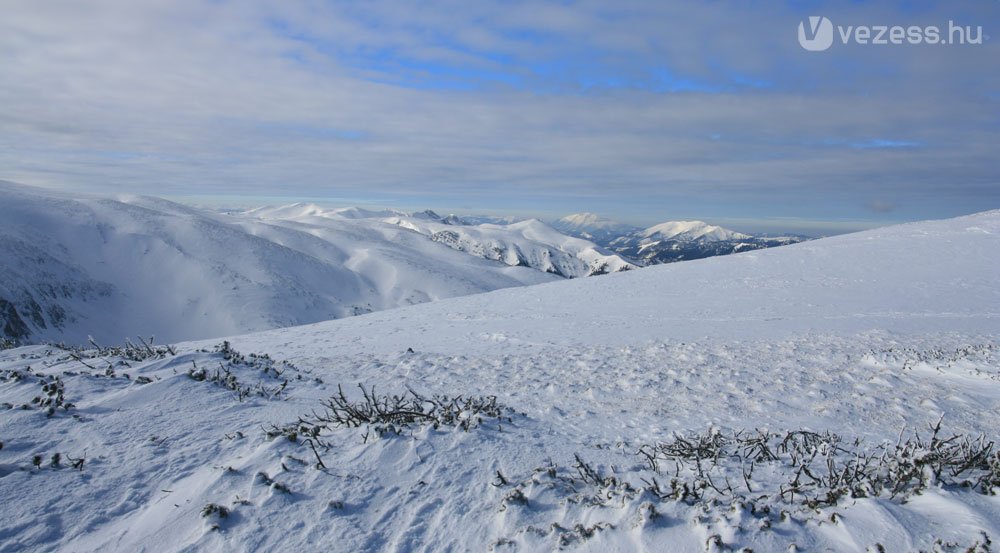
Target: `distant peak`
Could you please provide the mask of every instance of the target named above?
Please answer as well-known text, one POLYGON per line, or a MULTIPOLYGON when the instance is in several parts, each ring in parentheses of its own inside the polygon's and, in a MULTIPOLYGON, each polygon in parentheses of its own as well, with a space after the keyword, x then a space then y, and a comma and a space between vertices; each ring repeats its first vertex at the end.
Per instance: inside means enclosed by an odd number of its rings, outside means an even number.
POLYGON ((587 212, 583 212, 565 216, 558 221, 559 225, 567 227, 586 228, 605 228, 622 227, 626 226, 616 221, 606 218, 594 213, 587 212))
POLYGON ((571 214, 559 219, 564 222, 579 224, 591 224, 602 220, 603 218, 595 213, 587 212, 583 212, 581 213, 571 214))
POLYGON ((717 241, 745 239, 751 236, 743 234, 698 220, 689 221, 668 221, 645 229, 642 234, 647 237, 655 237, 663 239, 692 240, 717 241))

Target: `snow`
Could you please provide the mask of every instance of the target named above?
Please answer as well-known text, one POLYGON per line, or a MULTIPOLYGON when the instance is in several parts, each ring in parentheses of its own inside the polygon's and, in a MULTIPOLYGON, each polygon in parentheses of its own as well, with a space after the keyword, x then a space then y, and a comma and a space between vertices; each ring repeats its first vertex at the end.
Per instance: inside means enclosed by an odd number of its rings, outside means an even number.
POLYGON ((0 300, 12 302, 26 321, 32 340, 60 340, 83 344, 90 335, 107 344, 141 332, 167 341, 233 334, 312 322, 500 288, 551 281, 556 277, 523 267, 511 267, 463 254, 375 218, 390 212, 364 212, 356 208, 328 210, 304 203, 235 216, 221 215, 154 198, 124 197, 117 199, 83 197, 0 183, 0 300), (302 223, 272 217, 297 217, 302 223))
MULTIPOLYGON (((241 382, 273 389, 285 377, 290 383, 279 396, 238 398, 232 390, 187 376, 193 365, 211 370, 230 363, 212 340, 177 344, 176 355, 115 366, 111 377, 101 357, 76 359, 62 351, 41 345, 0 351, 0 375, 11 370, 61 376, 73 408, 49 417, 36 408, 0 411, 0 551, 239 551, 262 550, 425 551, 548 551, 560 548, 585 551, 824 550, 931 550, 937 538, 959 550, 1000 533, 1000 499, 940 482, 911 497, 843 497, 833 506, 808 507, 768 497, 771 513, 751 512, 746 501, 686 502, 594 486, 576 477, 575 456, 638 489, 653 477, 666 486, 671 475, 654 473, 636 453, 640 446, 669 440, 673 435, 760 429, 829 431, 876 446, 943 420, 946 432, 996 435, 1000 416, 1000 210, 956 219, 915 223, 754 252, 466 296, 309 325, 230 337, 233 348, 291 362, 280 378, 247 364, 229 367, 241 382), (307 417, 342 384, 348 396, 360 398, 357 382, 383 393, 491 395, 516 411, 503 421, 489 418, 467 431, 447 425, 406 427, 400 435, 366 436, 366 428, 335 428, 323 433, 322 470, 304 439, 267 438, 263 429, 307 417), (49 464, 54 451, 75 459, 87 455, 83 470, 49 464), (208 504, 226 506, 230 516, 201 516, 208 504), (39 469, 30 462, 36 453, 45 459, 39 469)), ((19 405, 38 392, 37 377, 0 379, 0 401, 19 405)), ((530 220, 517 227, 527 235, 545 230, 530 220)), ((779 477, 760 467, 763 484, 779 477)))

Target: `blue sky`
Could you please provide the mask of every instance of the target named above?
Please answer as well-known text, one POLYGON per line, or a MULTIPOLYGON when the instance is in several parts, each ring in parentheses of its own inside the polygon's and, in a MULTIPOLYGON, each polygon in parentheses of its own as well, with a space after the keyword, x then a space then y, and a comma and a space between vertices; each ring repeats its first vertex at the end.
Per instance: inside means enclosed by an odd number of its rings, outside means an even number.
POLYGON ((0 179, 85 192, 119 192, 162 195, 205 204, 241 205, 309 200, 334 204, 363 203, 464 213, 489 212, 550 217, 586 210, 635 224, 695 217, 744 229, 825 234, 908 220, 951 216, 1000 207, 1000 46, 1000 2, 644 1, 356 1, 98 0, 91 2, 12 0, 0 24, 0 179), (806 52, 797 42, 798 23, 818 14, 840 27, 959 25, 983 29, 982 45, 836 44, 825 52, 806 52))

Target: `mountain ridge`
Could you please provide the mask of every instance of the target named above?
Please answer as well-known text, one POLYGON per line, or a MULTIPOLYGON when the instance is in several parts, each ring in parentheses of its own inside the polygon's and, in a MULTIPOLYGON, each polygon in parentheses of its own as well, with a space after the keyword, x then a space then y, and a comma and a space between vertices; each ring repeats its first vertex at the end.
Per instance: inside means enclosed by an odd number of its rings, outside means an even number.
POLYGON ((683 221, 666 221, 644 228, 623 224, 593 213, 584 212, 566 216, 553 223, 554 227, 568 234, 588 239, 641 265, 651 265, 711 257, 786 245, 803 241, 804 237, 792 236, 756 236, 731 230, 699 220, 683 221))

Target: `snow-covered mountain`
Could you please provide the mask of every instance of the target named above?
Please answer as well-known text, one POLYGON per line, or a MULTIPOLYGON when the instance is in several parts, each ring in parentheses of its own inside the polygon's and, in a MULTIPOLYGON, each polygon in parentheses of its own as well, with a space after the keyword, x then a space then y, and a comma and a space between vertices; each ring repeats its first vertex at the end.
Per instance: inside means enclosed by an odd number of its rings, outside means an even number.
POLYGON ((332 216, 308 205, 257 212, 255 217, 221 215, 153 198, 78 198, 64 194, 0 183, 0 334, 22 340, 65 340, 77 344, 92 336, 105 343, 140 333, 170 340, 224 335, 331 319, 449 297, 553 280, 554 276, 523 267, 511 267, 464 254, 397 226, 379 222, 379 217, 396 216, 402 212, 366 212, 355 208, 336 210, 332 216), (266 215, 301 219, 328 217, 319 224, 285 222, 274 224, 258 217, 266 215))
POLYGON ((588 239, 605 248, 643 265, 648 265, 703 258, 768 248, 800 242, 807 238, 796 236, 783 236, 779 237, 755 236, 734 231, 700 221, 669 221, 643 229, 619 223, 592 213, 580 213, 567 216, 553 223, 554 227, 567 234, 588 239))
POLYGON ((674 221, 662 223, 648 228, 638 233, 644 238, 654 240, 669 240, 711 242, 745 240, 752 238, 751 236, 726 229, 700 221, 674 221))
POLYGON ((0 404, 5 404, 0 453, 0 550, 7 551, 626 551, 989 551, 1000 531, 1000 459, 996 454, 1000 409, 1000 210, 951 220, 908 224, 739 255, 665 265, 593 279, 576 279, 502 290, 326 322, 160 349, 63 350, 43 345, 0 351, 0 404))
POLYGON ((524 221, 530 217, 510 216, 486 215, 466 215, 460 216, 451 214, 444 218, 449 222, 454 224, 471 225, 489 224, 502 225, 507 225, 524 221))
POLYGON ((593 213, 584 213, 570 214, 552 223, 553 228, 570 235, 588 239, 605 246, 609 245, 613 239, 642 230, 637 227, 620 223, 593 213))
POLYGON ((674 221, 660 224, 615 238, 608 243, 607 247, 620 254, 648 265, 703 258, 786 245, 802 241, 802 237, 772 237, 754 236, 734 231, 700 221, 674 221))
POLYGON ((386 224, 410 230, 451 248, 479 258, 500 262, 510 266, 530 267, 543 272, 569 278, 606 274, 637 268, 634 264, 585 240, 564 235, 536 219, 507 224, 470 224, 466 220, 452 216, 444 218, 432 211, 410 213, 399 211, 368 211, 352 208, 326 210, 315 206, 297 204, 290 206, 252 210, 245 215, 258 217, 273 225, 304 224, 320 227, 333 224, 340 218, 367 219, 372 225, 386 224))
POLYGON ((589 241, 565 235, 536 219, 503 225, 485 224, 470 226, 430 219, 415 221, 411 218, 397 217, 386 221, 417 231, 430 237, 434 241, 476 256, 499 261, 509 265, 524 266, 570 278, 607 274, 633 269, 637 266, 589 241))
POLYGON ((314 322, 455 296, 548 281, 556 276, 570 278, 617 272, 636 266, 586 240, 568 237, 533 219, 508 225, 471 225, 427 211, 411 213, 393 209, 327 208, 302 203, 223 215, 153 198, 85 198, 8 184, 0 184, 0 251, 5 259, 0 269, 0 334, 21 340, 67 340, 78 344, 91 335, 107 343, 138 332, 172 340, 223 335, 314 322))

